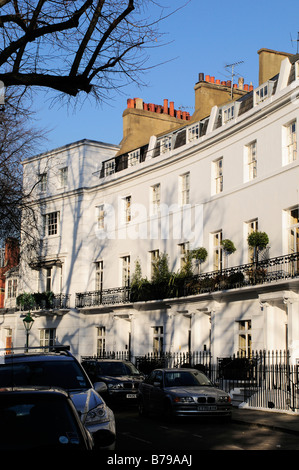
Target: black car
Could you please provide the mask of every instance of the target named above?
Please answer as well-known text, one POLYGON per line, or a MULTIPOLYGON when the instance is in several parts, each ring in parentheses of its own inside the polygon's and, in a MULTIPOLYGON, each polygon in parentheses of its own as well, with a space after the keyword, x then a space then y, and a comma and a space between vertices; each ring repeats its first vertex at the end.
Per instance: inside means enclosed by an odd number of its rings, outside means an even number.
POLYGON ((66 390, 69 394, 73 402, 83 424, 92 434, 96 447, 114 449, 116 436, 115 421, 114 413, 107 405, 99 393, 105 391, 107 387, 104 383, 92 383, 83 368, 73 355, 68 350, 57 350, 53 352, 42 353, 36 352, 16 353, 2 356, 0 363, 0 388, 5 388, 15 386, 23 387, 34 386, 57 387, 66 390))
POLYGON ((83 425, 72 401, 69 396, 65 391, 57 389, 39 388, 17 388, 9 389, 5 388, 0 390, 0 450, 5 451, 20 450, 18 451, 31 450, 92 450, 94 446, 93 440, 91 435, 83 425))
POLYGON ((107 386, 107 394, 103 396, 110 403, 136 403, 138 390, 140 383, 144 380, 144 376, 130 361, 124 360, 102 359, 88 359, 82 361, 82 365, 92 381, 99 381, 104 382, 107 386))
POLYGON ((231 399, 228 393, 216 387, 209 379, 206 375, 196 369, 183 368, 179 369, 155 369, 151 373, 140 386, 138 392, 138 399, 139 413, 142 415, 152 412, 160 414, 164 414, 169 418, 176 416, 222 416, 229 419, 231 415, 231 399))

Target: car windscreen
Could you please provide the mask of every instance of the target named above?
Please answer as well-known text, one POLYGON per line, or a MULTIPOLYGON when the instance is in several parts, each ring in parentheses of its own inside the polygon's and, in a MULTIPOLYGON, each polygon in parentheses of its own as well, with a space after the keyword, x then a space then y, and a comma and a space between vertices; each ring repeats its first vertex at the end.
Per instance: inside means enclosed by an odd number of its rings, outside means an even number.
POLYGON ((0 418, 2 425, 0 428, 0 450, 23 450, 43 448, 63 448, 71 446, 80 447, 82 443, 82 436, 75 418, 66 400, 56 396, 39 396, 34 393, 30 394, 25 394, 16 392, 12 392, 11 394, 3 396, 0 392, 0 418))
POLYGON ((112 362, 106 361, 108 362, 102 362, 98 364, 98 373, 102 375, 109 376, 113 376, 136 375, 140 375, 140 373, 135 367, 133 364, 127 364, 120 362, 112 362))
POLYGON ((83 374, 81 369, 75 361, 61 360, 57 361, 45 360, 47 361, 22 362, 24 363, 14 362, 4 364, 0 364, 0 387, 25 386, 35 385, 38 386, 44 386, 59 387, 68 390, 73 390, 90 388, 90 385, 83 374))
POLYGON ((191 386, 210 386, 212 385, 209 379, 205 375, 200 372, 179 371, 165 372, 165 387, 191 386))

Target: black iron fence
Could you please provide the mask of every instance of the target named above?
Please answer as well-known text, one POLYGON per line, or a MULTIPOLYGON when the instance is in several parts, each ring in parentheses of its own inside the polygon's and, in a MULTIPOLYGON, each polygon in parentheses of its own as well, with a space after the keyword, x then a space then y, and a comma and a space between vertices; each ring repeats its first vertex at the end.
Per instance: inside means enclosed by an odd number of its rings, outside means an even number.
POLYGON ((164 298, 171 298, 194 295, 255 285, 274 282, 291 279, 299 276, 299 252, 282 256, 259 261, 258 263, 250 263, 215 271, 200 274, 188 277, 175 274, 171 275, 168 282, 158 283, 153 283, 146 280, 130 287, 120 287, 82 293, 76 293, 76 308, 93 307, 101 305, 108 305, 112 304, 154 300, 160 300, 164 298))
POLYGON ((289 364, 290 357, 288 351, 256 351, 247 356, 240 354, 214 360, 209 351, 191 352, 178 352, 148 353, 144 355, 132 356, 129 351, 119 352, 105 352, 92 358, 108 358, 126 360, 131 360, 142 373, 149 374, 154 368, 167 367, 192 367, 202 371, 215 383, 221 388, 230 393, 235 404, 243 403, 250 407, 288 411, 299 412, 299 366, 289 364))

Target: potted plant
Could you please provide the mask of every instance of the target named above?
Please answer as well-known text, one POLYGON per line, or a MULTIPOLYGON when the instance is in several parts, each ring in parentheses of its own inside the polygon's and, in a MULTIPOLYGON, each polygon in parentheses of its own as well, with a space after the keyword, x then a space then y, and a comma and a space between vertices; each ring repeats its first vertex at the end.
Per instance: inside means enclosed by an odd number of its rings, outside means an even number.
POLYGON ((258 264, 258 259, 259 253, 261 250, 266 248, 269 242, 269 238, 267 234, 264 232, 259 231, 255 231, 248 235, 248 245, 254 249, 254 257, 253 261, 257 264, 258 264))
POLYGON ((198 264, 198 269, 200 273, 200 267, 202 263, 206 260, 208 254, 207 250, 203 247, 202 247, 192 250, 191 255, 197 262, 198 264))
MULTIPOLYGON (((234 244, 231 240, 227 239, 225 239, 221 241, 221 245, 225 255, 225 256, 227 260, 227 257, 236 251, 236 248, 234 244)), ((226 265, 225 267, 227 267, 226 265)), ((227 265, 227 262, 226 263, 227 265)))

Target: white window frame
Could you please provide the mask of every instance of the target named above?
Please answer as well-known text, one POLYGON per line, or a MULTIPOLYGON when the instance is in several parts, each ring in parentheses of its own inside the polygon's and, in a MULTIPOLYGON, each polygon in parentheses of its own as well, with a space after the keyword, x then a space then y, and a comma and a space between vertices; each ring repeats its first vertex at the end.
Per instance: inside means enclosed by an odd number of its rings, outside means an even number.
POLYGON ((183 206, 190 203, 190 172, 187 172, 181 175, 180 174, 179 181, 180 199, 179 204, 183 206))
POLYGON ((96 207, 97 215, 97 229, 100 230, 104 230, 105 224, 105 205, 103 204, 101 204, 96 207))
POLYGON ((254 106, 258 105, 264 101, 268 98, 272 96, 273 89, 274 85, 274 81, 269 80, 258 87, 254 90, 254 106))
POLYGON ((53 211, 43 215, 43 222, 44 236, 46 237, 50 237, 59 235, 60 211, 53 211), (51 220, 54 219, 56 220, 51 220))
POLYGON ((222 230, 219 230, 219 231, 212 233, 212 237, 213 257, 213 269, 214 271, 218 271, 222 269, 223 265, 223 252, 221 243, 222 239, 222 230))
POLYGON ((104 270, 103 260, 101 260, 96 262, 95 284, 95 290, 97 291, 101 291, 103 290, 103 286, 104 270))
POLYGON ((130 284, 130 255, 126 255, 121 257, 121 283, 123 287, 128 287, 130 284))
POLYGON ((283 126, 283 133, 282 137, 283 141, 283 165, 289 164, 297 160, 297 120, 295 119, 288 123, 283 126))
POLYGON ((238 352, 244 355, 246 355, 246 357, 250 357, 252 352, 252 324, 251 320, 244 320, 236 322, 238 323, 238 352))
POLYGON ((154 326, 153 329, 153 352, 159 354, 159 353, 163 353, 164 343, 164 330, 163 326, 154 326))
POLYGON ((218 194, 222 192, 223 192, 223 157, 221 157, 213 161, 213 175, 212 173, 214 187, 213 188, 213 194, 218 194))
POLYGON ((245 146, 244 159, 245 173, 244 178, 245 182, 251 181, 257 177, 257 143, 256 139, 245 146))
POLYGON ((162 154, 166 153, 170 151, 172 147, 172 135, 168 135, 170 136, 165 136, 165 137, 161 139, 160 144, 160 153, 162 154))
POLYGON ((16 278, 12 278, 7 280, 7 298, 12 299, 10 298, 15 298, 17 297, 18 287, 18 281, 16 278))
POLYGON ((105 177, 111 175, 115 173, 115 161, 113 158, 112 160, 108 160, 104 162, 104 175, 105 177))
POLYGON ((46 172, 39 174, 39 186, 40 192, 46 192, 47 190, 47 184, 48 176, 46 172))
POLYGON ((43 328, 39 330, 40 342, 40 346, 45 348, 44 351, 46 351, 50 346, 54 346, 55 345, 56 337, 56 328, 43 328))
POLYGON ((156 185, 151 186, 151 213, 152 215, 156 215, 158 214, 160 210, 161 198, 161 184, 159 183, 154 184, 156 185))
POLYGON ((187 261, 187 257, 190 251, 190 244, 189 242, 186 242, 178 244, 179 256, 179 268, 182 269, 185 265, 187 261))
POLYGON ((96 340, 96 346, 97 350, 96 352, 98 356, 104 355, 106 350, 106 327, 104 326, 98 326, 96 329, 96 335, 97 333, 96 340))
POLYGON ((138 149, 133 151, 128 154, 128 167, 131 167, 137 165, 140 161, 140 148, 138 149))
POLYGON ((240 104, 239 102, 234 102, 226 105, 221 108, 222 114, 222 125, 232 120, 238 116, 238 115, 240 104))
POLYGON ((188 127, 187 130, 187 142, 191 142, 195 140, 199 139, 200 135, 200 126, 199 122, 198 122, 193 125, 188 127))
POLYGON ((62 187, 66 187, 68 183, 68 168, 67 166, 60 169, 60 186, 62 187))

